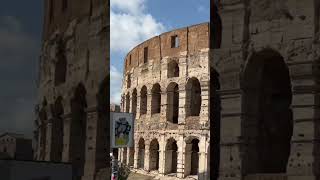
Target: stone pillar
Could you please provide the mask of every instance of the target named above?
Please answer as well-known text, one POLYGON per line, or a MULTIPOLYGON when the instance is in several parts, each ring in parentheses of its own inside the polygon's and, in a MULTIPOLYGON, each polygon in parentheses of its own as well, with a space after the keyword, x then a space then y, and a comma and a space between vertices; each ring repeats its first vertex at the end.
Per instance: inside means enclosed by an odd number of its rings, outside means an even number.
POLYGON ((161 90, 162 94, 161 92, 161 102, 160 117, 160 121, 166 122, 167 120, 167 112, 168 104, 167 100, 168 92, 166 90, 167 87, 162 87, 161 90))
POLYGON ((140 91, 142 89, 137 89, 137 106, 136 115, 136 119, 139 119, 140 117, 140 111, 141 107, 140 109, 141 103, 140 104, 141 100, 140 91))
POLYGON ((97 131, 99 127, 98 124, 98 116, 97 109, 95 108, 89 108, 91 109, 87 109, 87 113, 86 136, 85 155, 84 174, 84 178, 82 179, 89 180, 93 180, 95 176, 97 169, 98 154, 97 144, 98 140, 98 135, 97 131))
POLYGON ((46 134, 46 142, 45 147, 46 145, 45 150, 45 161, 50 161, 51 159, 51 148, 56 148, 51 146, 52 144, 52 119, 49 119, 48 123, 45 125, 47 126, 46 131, 47 129, 46 134))
POLYGON ((165 151, 166 153, 165 148, 166 147, 165 136, 163 135, 161 135, 159 145, 159 174, 163 175, 165 174, 166 162, 165 151))
POLYGON ((131 157, 130 154, 131 148, 127 148, 127 150, 126 154, 127 152, 126 156, 127 162, 126 160, 126 165, 130 166, 128 165, 130 165, 130 161, 131 157))
POLYGON ((147 92, 147 110, 146 117, 147 119, 151 119, 151 118, 152 114, 151 116, 152 101, 152 95, 151 91, 152 87, 148 87, 147 92))
POLYGON ((185 164, 185 144, 183 136, 180 136, 178 141, 177 144, 178 148, 177 155, 178 159, 177 157, 177 177, 180 178, 184 178, 185 164))
POLYGON ((185 146, 185 150, 184 155, 185 153, 184 159, 185 157, 184 162, 184 170, 183 177, 185 177, 190 174, 191 170, 191 160, 192 156, 191 158, 192 152, 192 144, 185 144, 186 148, 185 146))
POLYGON ((122 160, 122 148, 118 148, 118 161, 121 162, 122 160))
POLYGON ((150 162, 149 164, 150 160, 150 142, 148 142, 145 144, 145 148, 144 161, 144 170, 146 171, 150 171, 150 162))
POLYGON ((179 88, 179 113, 178 124, 185 124, 186 116, 185 108, 186 104, 186 90, 185 86, 186 84, 185 82, 178 84, 179 88))
POLYGON ((71 118, 71 114, 67 114, 62 117, 64 119, 63 121, 64 125, 63 132, 63 146, 62 161, 65 162, 70 162, 70 143, 71 123, 72 119, 71 118))
MULTIPOLYGON (((200 124, 203 125, 209 123, 209 98, 210 100, 209 93, 209 81, 202 81, 200 82, 201 90, 201 103, 200 118, 200 124)), ((208 75, 209 77, 209 74, 208 75)))
POLYGON ((206 155, 207 147, 206 149, 207 145, 206 144, 207 140, 206 142, 206 137, 204 136, 202 136, 199 143, 199 157, 198 174, 198 180, 205 180, 207 171, 207 165, 206 167, 207 162, 206 155))
POLYGON ((135 148, 134 155, 134 168, 137 169, 138 169, 138 161, 139 147, 138 143, 135 143, 135 145, 134 150, 135 148))

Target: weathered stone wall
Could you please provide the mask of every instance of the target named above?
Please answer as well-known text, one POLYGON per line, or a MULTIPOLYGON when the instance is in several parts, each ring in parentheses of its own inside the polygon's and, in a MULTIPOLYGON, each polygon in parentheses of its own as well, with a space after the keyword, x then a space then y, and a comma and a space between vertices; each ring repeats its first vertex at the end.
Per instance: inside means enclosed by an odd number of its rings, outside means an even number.
POLYGON ((186 160, 191 152, 191 144, 192 140, 198 140, 199 156, 199 163, 194 163, 198 165, 199 179, 209 178, 207 172, 207 159, 209 136, 209 115, 208 111, 209 105, 209 55, 209 24, 205 23, 171 31, 152 38, 140 44, 128 53, 126 57, 122 94, 122 103, 121 107, 123 112, 135 112, 136 117, 135 124, 134 148, 129 150, 125 149, 120 149, 119 154, 119 159, 130 164, 137 169, 143 169, 148 172, 156 170, 158 174, 165 175, 170 171, 167 167, 172 167, 172 150, 166 148, 170 141, 174 141, 178 147, 176 163, 177 169, 177 177, 184 178, 190 174, 191 160, 186 160), (172 112, 169 108, 174 106, 172 93, 175 86, 178 86, 178 122, 174 123, 169 117, 172 112), (200 93, 200 113, 187 117, 186 110, 195 106, 193 105, 192 92, 196 93, 200 93), (178 72, 175 77, 170 74, 174 74, 168 66, 173 60, 178 66, 178 72), (174 47, 172 41, 174 37, 177 37, 179 46, 174 47), (144 49, 148 47, 148 55, 146 59, 144 49), (156 89, 160 86, 160 97, 156 89), (198 92, 196 87, 196 83, 199 83, 198 92), (160 113, 156 110, 160 105, 160 113), (156 149, 156 141, 160 145, 156 149), (138 143, 143 141, 142 145, 138 143), (146 89, 146 97, 144 95, 146 89))
POLYGON ((108 149, 106 151, 107 134, 106 130, 107 126, 106 120, 107 108, 109 104, 107 97, 108 93, 109 52, 109 23, 109 1, 106 0, 102 1, 95 0, 85 1, 79 1, 71 0, 67 1, 67 8, 63 11, 61 1, 53 1, 47 0, 45 3, 45 17, 43 35, 42 50, 40 58, 39 77, 39 105, 37 109, 39 117, 37 123, 40 131, 45 128, 45 135, 40 133, 38 139, 39 143, 44 136, 46 139, 45 148, 38 143, 37 159, 40 160, 52 161, 53 155, 58 153, 60 157, 60 161, 73 163, 80 168, 82 179, 93 179, 96 173, 101 169, 109 166, 106 160, 108 149), (80 161, 75 157, 79 150, 84 153, 80 161), (77 139, 80 134, 84 137, 79 142, 77 139), (40 149, 45 155, 45 157, 40 157, 40 149), (50 12, 52 10, 53 18, 49 20, 50 12), (81 125, 79 124, 80 118, 85 118, 81 125), (57 125, 60 119, 62 120, 62 125, 57 125), (80 148, 79 144, 84 144, 80 148), (80 117, 81 112, 84 116, 80 117), (61 75, 66 77, 61 78, 61 75))
MULTIPOLYGON (((254 153, 252 146, 252 139, 247 139, 258 134, 254 129, 254 121, 249 122, 250 116, 247 111, 250 105, 246 101, 246 92, 249 83, 245 77, 245 72, 249 71, 250 62, 259 61, 253 58, 264 50, 272 51, 281 55, 289 71, 292 95, 292 102, 290 107, 293 113, 293 134, 291 140, 290 154, 285 173, 289 179, 319 179, 319 140, 318 103, 318 76, 319 44, 318 40, 319 22, 319 2, 315 0, 307 0, 303 1, 289 0, 280 1, 272 0, 246 0, 242 1, 232 0, 221 0, 218 6, 219 12, 222 22, 222 41, 221 48, 212 50, 213 60, 211 66, 219 72, 221 88, 219 92, 221 96, 221 132, 220 179, 242 179, 251 172, 255 172, 259 164, 255 159, 246 159, 249 152, 254 153)), ((252 72, 249 81, 254 81, 255 73, 252 72)), ((254 106, 256 100, 251 99, 250 103, 254 106)), ((269 146, 275 146, 272 142, 269 146)), ((274 73, 278 73, 275 69, 274 73)))

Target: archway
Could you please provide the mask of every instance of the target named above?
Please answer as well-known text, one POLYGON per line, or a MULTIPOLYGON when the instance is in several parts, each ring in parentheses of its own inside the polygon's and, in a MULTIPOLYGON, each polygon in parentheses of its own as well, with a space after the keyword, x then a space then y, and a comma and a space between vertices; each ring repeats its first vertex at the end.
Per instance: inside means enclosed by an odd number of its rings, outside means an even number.
POLYGON ((195 138, 193 138, 186 141, 185 156, 185 176, 192 175, 198 175, 199 159, 199 140, 195 138))
POLYGON ((60 38, 58 42, 57 51, 56 53, 57 61, 55 65, 55 75, 54 82, 55 86, 57 86, 65 82, 66 81, 67 69, 67 62, 65 54, 65 45, 62 39, 60 38))
POLYGON ((198 116, 200 115, 201 105, 201 88, 199 80, 196 78, 194 77, 189 79, 186 85, 186 117, 193 116, 198 116))
POLYGON ((167 88, 167 119, 168 121, 173 123, 176 124, 178 123, 179 109, 179 89, 178 84, 177 84, 173 82, 169 84, 167 88))
POLYGON ((291 105, 292 97, 290 76, 288 68, 282 56, 272 49, 265 49, 252 55, 245 67, 241 83, 243 92, 243 108, 244 118, 242 122, 242 130, 244 139, 252 141, 248 145, 243 161, 245 175, 249 174, 266 173, 285 173, 290 153, 290 146, 293 129, 293 123, 291 105))
POLYGON ((145 148, 145 142, 143 138, 142 137, 139 141, 138 147, 139 145, 138 151, 139 149, 138 156, 138 168, 144 169, 142 168, 144 168, 144 164, 145 148))
POLYGON ((151 110, 151 114, 155 114, 160 113, 161 107, 161 88, 159 84, 158 83, 154 85, 153 86, 153 87, 151 91, 152 95, 151 110))
POLYGON ((134 89, 132 95, 132 112, 135 116, 137 109, 137 91, 138 90, 134 89))
POLYGON ((147 113, 147 87, 145 86, 143 86, 141 90, 140 97, 141 101, 140 99, 140 114, 143 115, 147 113))
POLYGON ((179 77, 179 67, 178 63, 174 60, 173 60, 169 62, 168 65, 168 73, 167 77, 170 78, 175 77, 179 77))
POLYGON ((51 149, 51 161, 55 162, 59 162, 62 160, 63 142, 63 120, 62 115, 63 117, 64 111, 63 105, 62 103, 63 99, 60 95, 56 100, 53 106, 53 110, 52 114, 53 114, 52 133, 55 136, 52 136, 52 147, 55 147, 51 149))
POLYGON ((126 108, 126 112, 129 113, 130 109, 130 95, 129 92, 126 96, 126 103, 125 104, 126 108))
POLYGON ((177 166, 178 148, 177 143, 175 139, 171 138, 167 141, 165 152, 165 174, 177 173, 177 166))
POLYGON ((150 160, 150 170, 158 170, 159 168, 159 144, 157 140, 158 139, 153 139, 150 144, 150 158, 149 156, 150 160))
POLYGON ((86 90, 83 84, 79 83, 74 92, 74 96, 71 100, 71 127, 70 152, 70 160, 73 166, 73 173, 75 177, 76 178, 77 178, 81 177, 84 173, 85 154, 86 140, 87 113, 86 112, 87 105, 86 96, 86 90))

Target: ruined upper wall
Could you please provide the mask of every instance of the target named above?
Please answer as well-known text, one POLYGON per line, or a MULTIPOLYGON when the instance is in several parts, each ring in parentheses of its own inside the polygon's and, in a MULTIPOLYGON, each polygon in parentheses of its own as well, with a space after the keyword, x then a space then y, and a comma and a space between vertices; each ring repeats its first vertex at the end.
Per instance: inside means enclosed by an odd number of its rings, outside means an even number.
POLYGON ((109 6, 109 0, 45 0, 44 7, 44 11, 45 19, 44 17, 43 38, 44 40, 48 39, 55 30, 59 28, 63 32, 67 27, 70 22, 76 18, 81 19, 91 16, 95 9, 99 8, 104 5, 107 12, 107 6, 109 6))
POLYGON ((133 68, 144 64, 144 48, 148 46, 148 62, 152 61, 155 64, 160 64, 161 59, 164 57, 178 57, 182 51, 188 54, 192 54, 201 50, 205 48, 209 48, 209 23, 203 23, 201 24, 195 25, 170 31, 162 34, 145 41, 132 49, 127 55, 125 59, 125 73, 129 71, 133 68), (173 48, 171 46, 171 37, 178 36, 179 42, 179 47, 173 48))

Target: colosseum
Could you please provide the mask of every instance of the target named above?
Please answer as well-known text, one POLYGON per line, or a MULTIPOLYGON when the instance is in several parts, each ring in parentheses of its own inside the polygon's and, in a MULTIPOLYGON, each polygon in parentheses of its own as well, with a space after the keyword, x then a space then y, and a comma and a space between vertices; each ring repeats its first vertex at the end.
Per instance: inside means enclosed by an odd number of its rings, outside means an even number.
POLYGON ((320 178, 320 164, 319 77, 320 41, 319 37, 320 1, 316 0, 299 1, 295 0, 216 0, 211 5, 211 23, 197 25, 168 32, 148 40, 137 46, 126 56, 122 98, 122 111, 136 114, 134 148, 120 149, 119 159, 142 172, 158 174, 162 176, 172 175, 182 179, 194 174, 199 179, 241 180, 315 180, 320 178))
POLYGON ((37 141, 37 145, 34 158, 39 161, 62 162, 71 163, 73 168, 73 180, 97 180, 101 175, 110 176, 109 170, 111 166, 105 161, 109 159, 108 129, 107 116, 109 109, 109 79, 108 74, 109 54, 109 32, 109 2, 105 0, 64 0, 60 1, 50 0, 44 0, 44 20, 42 46, 42 50, 39 63, 38 104, 36 108, 37 118, 35 122, 36 126, 35 134, 37 141))
POLYGON ((150 39, 133 48, 126 56, 125 65, 121 108, 123 112, 131 112, 135 114, 134 148, 123 148, 119 150, 119 159, 128 165, 132 166, 136 169, 141 169, 163 175, 174 175, 180 178, 199 175, 199 179, 209 178, 208 164, 210 135, 209 128, 209 67, 209 23, 205 23, 168 32, 150 39))

